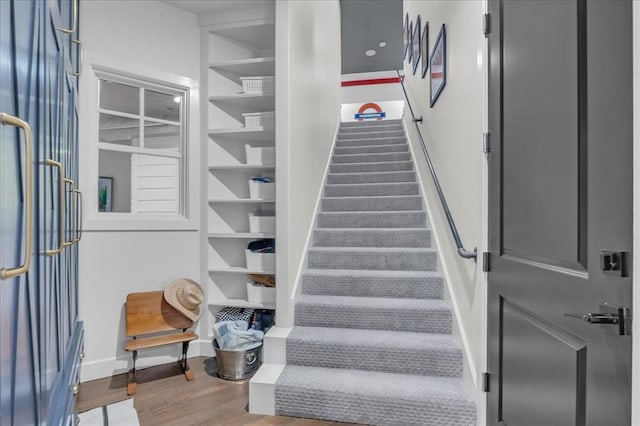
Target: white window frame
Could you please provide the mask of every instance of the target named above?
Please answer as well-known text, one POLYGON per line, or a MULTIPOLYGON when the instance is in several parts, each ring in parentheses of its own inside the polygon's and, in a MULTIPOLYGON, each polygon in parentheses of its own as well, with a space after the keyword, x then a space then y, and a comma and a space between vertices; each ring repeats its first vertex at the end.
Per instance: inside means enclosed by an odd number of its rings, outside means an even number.
POLYGON ((81 189, 83 193, 84 213, 84 230, 199 230, 199 210, 198 206, 199 182, 198 104, 199 100, 198 85, 197 81, 189 78, 155 70, 133 69, 125 71, 93 63, 90 67, 89 83, 90 98, 89 103, 90 110, 84 115, 89 132, 80 132, 90 137, 88 141, 80 143, 80 150, 85 147, 91 151, 91 156, 85 165, 81 165, 81 189), (183 117, 181 122, 183 134, 180 152, 181 160, 180 167, 179 214, 162 213, 98 212, 97 186, 99 171, 99 150, 104 149, 114 151, 170 157, 179 156, 138 147, 105 143, 99 142, 99 112, 125 117, 126 113, 99 109, 99 100, 100 80, 106 78, 117 82, 147 88, 152 90, 165 88, 184 93, 183 117))

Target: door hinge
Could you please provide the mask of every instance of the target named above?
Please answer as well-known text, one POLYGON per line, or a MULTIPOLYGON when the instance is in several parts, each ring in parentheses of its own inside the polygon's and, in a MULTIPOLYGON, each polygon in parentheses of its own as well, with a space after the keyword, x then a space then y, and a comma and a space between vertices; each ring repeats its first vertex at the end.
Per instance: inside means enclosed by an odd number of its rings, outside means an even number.
POLYGON ((491 32, 490 21, 490 14, 486 12, 483 16, 483 33, 486 39, 488 37, 491 32))
POLYGON ((482 255, 482 268, 483 272, 489 272, 490 266, 490 253, 488 252, 483 252, 482 255))
POLYGON ((482 391, 485 392, 489 392, 489 388, 490 374, 487 372, 483 372, 482 375, 482 391))
POLYGON ((491 151, 490 140, 490 133, 486 132, 484 132, 483 135, 483 151, 485 154, 490 152, 491 151))

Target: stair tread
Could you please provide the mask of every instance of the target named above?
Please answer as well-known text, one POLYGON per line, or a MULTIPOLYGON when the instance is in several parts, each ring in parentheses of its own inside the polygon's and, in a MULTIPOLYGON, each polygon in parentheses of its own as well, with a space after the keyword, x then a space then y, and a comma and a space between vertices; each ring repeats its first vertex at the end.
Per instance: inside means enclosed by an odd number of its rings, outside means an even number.
MULTIPOLYGON (((353 166, 372 165, 381 166, 379 165, 390 163, 404 163, 413 165, 413 161, 409 160, 388 160, 390 161, 371 162, 367 162, 345 163, 338 163, 338 165, 343 166, 353 166)), ((370 154, 339 154, 345 156, 352 155, 372 155, 370 154)), ((352 172, 355 173, 370 173, 368 172, 352 172)), ((350 173, 342 173, 345 174, 352 174, 350 173)), ((406 170, 408 171, 414 171, 413 170, 406 170)), ((337 164, 332 164, 335 165, 337 164)))
MULTIPOLYGON (((408 149, 408 143, 404 142, 406 143, 386 144, 369 145, 347 146, 342 146, 336 145, 337 148, 362 149, 363 148, 375 148, 390 147, 395 148, 399 146, 406 146, 408 149)), ((348 140, 352 140, 354 139, 350 139, 348 140)))
POLYGON ((402 331, 375 330, 342 328, 338 329, 327 327, 295 326, 286 340, 292 340, 325 344, 330 345, 354 346, 366 348, 374 348, 379 347, 399 349, 412 349, 419 351, 437 350, 442 351, 457 352, 461 350, 454 338, 450 335, 402 331))
POLYGON ((392 373, 322 367, 310 367, 291 365, 286 365, 275 386, 284 386, 323 391, 337 395, 351 394, 360 395, 388 400, 417 401, 431 402, 436 401, 458 401, 475 408, 474 402, 470 395, 462 378, 456 378, 433 376, 411 375, 392 373))
MULTIPOLYGON (((351 198, 359 200, 370 199, 411 199, 422 198, 422 195, 369 195, 365 196, 323 196, 322 199, 325 200, 335 200, 333 199, 342 200, 347 200, 351 198)), ((336 186, 347 185, 354 185, 352 184, 331 184, 336 186)))
MULTIPOLYGON (((392 210, 378 211, 374 210, 358 211, 322 211, 318 214, 325 215, 341 215, 364 214, 372 214, 389 215, 406 214, 423 213, 427 214, 425 210, 421 209, 422 210, 392 210)), ((348 198, 346 197, 332 197, 335 198, 348 198)))
MULTIPOLYGON (((367 186, 371 187, 378 186, 406 186, 410 185, 413 186, 417 185, 417 182, 372 182, 374 183, 368 182, 358 183, 334 184, 326 184, 324 188, 331 187, 335 187, 356 186, 360 187, 367 186)), ((380 195, 376 197, 387 197, 387 195, 380 195)), ((388 197, 392 197, 395 195, 388 195, 388 197)), ((417 194, 411 194, 417 197, 417 194)), ((407 195, 406 193, 401 195, 407 195)))
POLYGON ((438 251, 434 248, 416 247, 360 247, 356 246, 352 247, 346 246, 344 247, 310 247, 309 252, 356 252, 385 253, 402 253, 406 252, 417 253, 421 252, 430 253, 434 253, 438 251))
MULTIPOLYGON (((346 177, 356 175, 394 175, 400 173, 416 173, 413 171, 374 171, 370 172, 360 172, 348 173, 332 172, 328 173, 328 175, 333 176, 344 176, 346 177)), ((363 163, 359 163, 357 164, 361 164, 363 163)), ((378 164, 380 163, 376 163, 374 164, 378 164)))
POLYGON ((410 278, 426 278, 435 277, 442 278, 442 274, 437 271, 414 271, 408 270, 404 271, 400 270, 389 270, 351 269, 347 270, 343 269, 314 269, 305 269, 302 275, 319 276, 336 276, 373 277, 382 278, 386 277, 393 278, 403 277, 410 278))
POLYGON ((430 311, 450 311, 450 307, 448 303, 440 299, 418 299, 396 298, 382 298, 372 297, 350 296, 307 295, 302 295, 297 300, 296 304, 313 305, 327 306, 347 308, 360 308, 389 309, 405 311, 411 310, 430 311))

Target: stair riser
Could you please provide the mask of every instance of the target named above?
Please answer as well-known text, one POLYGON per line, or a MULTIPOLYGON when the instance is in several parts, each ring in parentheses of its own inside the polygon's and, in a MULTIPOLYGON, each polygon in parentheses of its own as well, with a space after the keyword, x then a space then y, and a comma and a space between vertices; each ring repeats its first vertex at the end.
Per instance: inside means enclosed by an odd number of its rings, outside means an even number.
POLYGON ((347 198, 349 197, 339 198, 323 198, 321 202, 321 211, 325 212, 358 211, 401 211, 422 210, 422 200, 418 197, 408 196, 406 197, 397 197, 389 198, 381 197, 377 198, 359 197, 347 198))
POLYGON ((408 152, 409 148, 407 144, 394 144, 390 145, 380 145, 368 146, 346 147, 336 147, 333 155, 352 154, 379 153, 402 152, 408 152))
POLYGON ((345 185, 329 185, 325 186, 325 197, 347 197, 370 196, 383 196, 406 195, 419 195, 419 187, 417 183, 396 183, 394 184, 367 184, 345 185))
POLYGON ((346 184, 369 183, 380 183, 403 182, 416 182, 416 177, 415 172, 412 171, 408 172, 386 173, 337 174, 329 174, 327 178, 327 184, 346 184))
POLYGON ((346 308, 342 306, 324 305, 309 305, 298 303, 295 308, 295 325, 318 327, 346 328, 416 332, 440 334, 451 334, 451 312, 447 310, 417 310, 407 309, 401 310, 377 308, 377 309, 364 307, 354 308, 346 308))
POLYGON ((293 365, 334 368, 342 368, 403 374, 430 375, 444 377, 462 377, 462 352, 458 349, 445 349, 417 350, 413 348, 362 346, 324 342, 298 340, 289 338, 286 344, 286 363, 293 365))
POLYGON ((405 213, 395 213, 391 214, 375 213, 352 213, 332 214, 318 213, 318 227, 322 228, 421 228, 426 227, 426 214, 423 212, 409 212, 405 213))
POLYGON ((404 144, 408 143, 405 137, 394 137, 392 138, 379 138, 353 139, 341 140, 339 137, 336 142, 336 146, 341 148, 346 147, 362 146, 381 145, 404 144))
MULTIPOLYGON (((350 133, 354 133, 371 132, 371 128, 367 127, 341 127, 339 130, 339 134, 350 133)), ((384 126, 379 126, 374 130, 383 132, 388 131, 403 131, 403 127, 400 125, 388 125, 384 126)))
POLYGON ((384 252, 361 252, 337 250, 333 251, 317 251, 310 249, 308 255, 308 267, 315 269, 356 269, 379 270, 400 270, 423 271, 434 271, 437 266, 437 257, 435 252, 431 251, 409 252, 397 252, 392 253, 384 252))
POLYGON ((365 396, 305 389, 303 393, 299 388, 277 385, 275 393, 276 414, 282 416, 312 418, 352 423, 388 426, 476 426, 476 408, 472 402, 463 403, 453 400, 442 400, 423 402, 396 400, 385 398, 372 398, 365 396))
POLYGON ((315 230, 313 236, 313 246, 318 247, 407 247, 416 248, 421 247, 426 248, 430 247, 431 234, 429 230, 394 231, 382 230, 350 231, 343 231, 315 230))
POLYGON ((391 279, 387 278, 364 276, 366 277, 351 276, 346 274, 341 276, 309 274, 302 274, 302 294, 313 295, 368 297, 397 298, 432 299, 443 299, 443 281, 442 277, 414 278, 400 277, 391 279))
POLYGON ((405 162, 387 162, 355 164, 334 164, 330 165, 330 173, 356 173, 379 172, 406 171, 413 171, 413 164, 409 161, 405 162))
POLYGON ((411 160, 410 153, 391 153, 389 154, 367 154, 345 155, 333 155, 332 160, 333 164, 347 163, 376 162, 405 161, 411 160))
POLYGON ((338 140, 355 139, 360 139, 369 137, 372 138, 400 137, 404 137, 404 130, 387 131, 377 130, 378 129, 367 132, 346 133, 338 132, 338 140))
POLYGON ((386 120, 380 121, 381 120, 371 121, 361 121, 343 122, 340 124, 340 128, 344 128, 348 127, 353 128, 376 128, 381 126, 396 125, 402 125, 402 121, 399 119, 394 119, 390 120, 386 120))

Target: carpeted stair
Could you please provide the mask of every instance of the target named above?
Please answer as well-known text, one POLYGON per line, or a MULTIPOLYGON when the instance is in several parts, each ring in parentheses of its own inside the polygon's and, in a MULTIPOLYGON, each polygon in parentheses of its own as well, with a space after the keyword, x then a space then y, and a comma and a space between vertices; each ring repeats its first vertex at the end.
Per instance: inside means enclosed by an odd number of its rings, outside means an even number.
POLYGON ((438 253, 432 248, 432 238, 401 121, 380 122, 343 123, 339 131, 307 259, 307 267, 302 276, 302 293, 295 305, 295 325, 286 341, 286 365, 275 386, 276 414, 281 415, 378 425, 476 425, 476 408, 462 380, 463 353, 452 336, 452 310, 443 299, 443 279, 437 268, 438 253))

